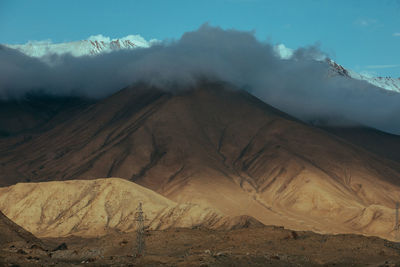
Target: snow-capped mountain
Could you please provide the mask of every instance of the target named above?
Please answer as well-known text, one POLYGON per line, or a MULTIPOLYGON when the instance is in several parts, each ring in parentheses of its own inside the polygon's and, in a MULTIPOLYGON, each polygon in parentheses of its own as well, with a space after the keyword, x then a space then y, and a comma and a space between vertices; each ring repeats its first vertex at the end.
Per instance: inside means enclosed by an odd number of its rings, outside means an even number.
MULTIPOLYGON (((76 57, 88 55, 96 55, 122 49, 147 48, 160 41, 154 39, 149 41, 148 41, 139 35, 129 35, 125 37, 113 39, 100 35, 94 35, 96 36, 91 36, 86 40, 62 43, 53 43, 49 41, 29 42, 25 44, 9 45, 5 45, 18 50, 29 56, 36 57, 43 57, 50 54, 57 54, 59 55, 68 53, 76 57)), ((398 92, 400 93, 400 78, 382 77, 373 77, 360 74, 351 70, 347 69, 328 58, 322 57, 319 54, 315 59, 319 61, 324 60, 331 66, 334 74, 342 75, 351 78, 359 80, 363 80, 375 86, 388 90, 398 92)), ((294 50, 289 48, 282 44, 279 44, 274 46, 275 53, 283 59, 289 59, 294 55, 294 50)))
POLYGON ((29 42, 25 44, 9 45, 5 45, 18 50, 29 56, 36 57, 42 57, 51 54, 57 54, 59 55, 68 53, 74 56, 94 55, 102 53, 109 52, 121 49, 146 48, 158 41, 154 40, 147 41, 139 35, 130 35, 122 38, 114 39, 100 35, 91 36, 86 40, 62 43, 53 43, 49 41, 29 42))
MULTIPOLYGON (((332 68, 332 75, 340 75, 351 78, 365 81, 375 86, 388 90, 398 92, 400 93, 400 78, 384 77, 374 77, 363 75, 351 70, 345 68, 331 59, 324 57, 319 57, 315 60, 325 60, 332 68)), ((289 59, 294 55, 294 50, 287 47, 283 44, 279 44, 274 46, 274 51, 280 58, 285 59, 289 59)))
POLYGON ((384 77, 371 77, 363 75, 362 75, 351 70, 349 70, 349 76, 355 79, 368 81, 367 82, 381 88, 393 91, 400 92, 400 78, 384 77))
POLYGON ((384 77, 372 77, 363 75, 351 70, 346 69, 342 66, 330 59, 325 59, 328 63, 337 74, 345 76, 351 78, 365 81, 377 87, 379 87, 388 90, 398 92, 400 93, 400 78, 384 77))

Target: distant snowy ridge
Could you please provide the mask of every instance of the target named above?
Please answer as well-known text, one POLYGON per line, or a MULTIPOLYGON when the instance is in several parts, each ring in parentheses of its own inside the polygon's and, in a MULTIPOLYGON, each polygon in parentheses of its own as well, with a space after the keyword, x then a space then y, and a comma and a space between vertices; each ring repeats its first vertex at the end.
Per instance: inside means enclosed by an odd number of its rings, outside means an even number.
MULTIPOLYGON (((377 87, 392 91, 399 92, 400 94, 400 78, 384 77, 374 77, 363 75, 351 70, 345 68, 331 59, 327 58, 319 59, 321 58, 316 58, 316 60, 325 60, 332 68, 332 74, 336 75, 340 75, 351 78, 365 81, 377 87)), ((294 50, 287 47, 283 44, 279 44, 274 46, 274 51, 280 58, 285 59, 289 59, 293 56, 294 50)))
MULTIPOLYGON (((65 54, 70 54, 77 57, 88 55, 94 55, 111 52, 122 49, 147 48, 160 41, 153 39, 149 41, 145 40, 141 35, 129 35, 125 37, 112 39, 101 34, 92 36, 85 40, 62 43, 53 43, 50 41, 35 41, 24 44, 10 45, 5 44, 5 46, 16 49, 29 56, 34 57, 43 57, 52 54, 56 54, 60 55, 65 54)), ((333 69, 332 75, 340 75, 359 80, 363 80, 375 86, 388 90, 398 92, 400 93, 400 78, 382 77, 372 77, 360 74, 351 70, 347 69, 328 58, 318 56, 314 59, 320 61, 325 60, 333 69)), ((289 59, 294 55, 294 50, 287 47, 283 44, 278 44, 273 47, 275 52, 281 59, 289 59)))
POLYGON ((348 70, 349 76, 355 79, 367 81, 369 83, 381 88, 393 91, 400 92, 400 78, 384 77, 371 77, 360 74, 350 70, 348 70))
POLYGON ((358 73, 351 70, 346 69, 342 66, 330 59, 327 59, 328 64, 335 70, 337 74, 349 77, 354 79, 361 80, 365 81, 375 86, 383 89, 400 93, 400 78, 384 77, 372 77, 363 75, 358 73))
POLYGON ((70 54, 77 57, 88 55, 94 55, 113 51, 122 49, 143 48, 149 47, 159 41, 152 39, 154 40, 147 41, 139 35, 129 35, 125 37, 113 39, 100 35, 94 35, 96 36, 91 36, 86 40, 62 43, 53 43, 50 41, 35 41, 24 44, 10 45, 4 44, 8 47, 16 49, 29 56, 34 57, 42 57, 51 54, 56 54, 60 55, 65 54, 70 54))

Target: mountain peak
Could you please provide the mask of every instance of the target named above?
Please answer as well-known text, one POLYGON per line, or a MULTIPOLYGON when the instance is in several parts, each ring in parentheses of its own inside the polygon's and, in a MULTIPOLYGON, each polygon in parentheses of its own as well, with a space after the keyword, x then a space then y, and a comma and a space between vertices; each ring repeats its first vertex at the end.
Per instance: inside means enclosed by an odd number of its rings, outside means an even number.
POLYGON ((120 38, 111 39, 100 34, 98 35, 93 35, 84 40, 60 43, 53 43, 50 41, 30 41, 25 44, 5 45, 8 47, 16 49, 25 54, 32 57, 43 57, 50 54, 58 54, 56 55, 70 54, 77 57, 81 56, 94 55, 110 52, 122 49, 145 48, 149 47, 158 40, 153 39, 149 41, 145 40, 141 35, 130 35, 120 38))
MULTIPOLYGON (((36 57, 41 58, 53 54, 59 55, 68 54, 76 57, 85 56, 97 55, 119 50, 141 48, 147 48, 160 41, 155 39, 145 40, 141 35, 129 35, 119 38, 111 38, 100 34, 90 36, 84 40, 59 43, 53 43, 49 40, 45 41, 30 41, 25 44, 12 44, 14 45, 3 44, 7 47, 15 49, 31 57, 36 57)), ((354 71, 347 69, 324 55, 323 56, 319 55, 314 55, 314 60, 326 62, 332 69, 331 77, 337 74, 358 80, 361 80, 383 89, 391 91, 400 92, 400 79, 388 77, 372 77, 358 73, 354 71)), ((295 50, 287 47, 283 44, 276 44, 273 48, 277 56, 284 60, 289 60, 294 56, 295 50)))
MULTIPOLYGON (((400 195, 399 163, 378 157, 331 134, 296 120, 227 83, 203 81, 193 88, 172 92, 141 84, 126 88, 70 115, 67 120, 49 121, 55 125, 28 137, 16 136, 1 140, 0 184, 8 185, 26 181, 41 182, 50 180, 91 179, 101 177, 119 177, 130 181, 134 198, 142 191, 153 190, 149 199, 156 200, 155 193, 178 204, 190 203, 210 207, 227 216, 251 216, 265 225, 279 225, 296 230, 311 230, 323 233, 354 233, 379 236, 390 239, 394 238, 392 219, 396 200, 400 195)), ((3 207, 5 214, 19 223, 27 220, 14 216, 20 209, 9 212, 3 207)), ((0 194, 0 203, 23 203, 16 200, 6 201, 4 189, 0 194)), ((121 180, 114 180, 124 191, 128 182, 121 180)), ((40 236, 50 234, 27 227, 27 229, 40 236)), ((34 197, 47 191, 52 198, 54 189, 38 191, 34 197)), ((91 182, 85 182, 87 188, 95 188, 91 182)), ((59 182, 59 191, 64 190, 65 186, 59 182)), ((83 181, 76 188, 83 191, 83 181)), ((106 205, 100 205, 101 209, 106 213, 106 205)), ((18 194, 8 194, 12 198, 18 194)), ((69 230, 61 233, 69 235, 69 230)))

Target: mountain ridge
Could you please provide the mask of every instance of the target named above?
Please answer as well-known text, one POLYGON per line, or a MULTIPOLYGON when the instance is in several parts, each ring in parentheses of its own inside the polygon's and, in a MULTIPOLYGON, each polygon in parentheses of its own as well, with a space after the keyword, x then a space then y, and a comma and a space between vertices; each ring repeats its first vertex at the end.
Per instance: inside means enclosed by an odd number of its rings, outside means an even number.
POLYGON ((147 41, 139 35, 129 35, 125 37, 113 39, 100 35, 92 36, 84 40, 61 43, 53 43, 49 41, 45 41, 29 42, 25 44, 3 44, 10 48, 16 49, 25 54, 32 57, 45 57, 54 54, 61 55, 66 54, 70 54, 76 57, 82 56, 95 55, 106 53, 123 49, 145 48, 149 47, 158 40, 154 40, 147 41))
POLYGON ((344 76, 350 78, 367 82, 368 83, 375 86, 386 90, 395 92, 400 93, 400 78, 384 77, 372 77, 363 75, 351 70, 347 69, 330 59, 327 59, 328 64, 330 65, 336 74, 344 76))
POLYGON ((115 178, 83 180, 72 180, 63 182, 21 183, 10 187, 0 188, 0 209, 15 221, 39 237, 62 237, 74 235, 89 237, 105 235, 113 231, 130 232, 136 230, 136 213, 139 203, 143 203, 146 230, 162 230, 181 227, 192 228, 198 227, 212 229, 228 230, 245 227, 260 227, 264 225, 249 216, 242 216, 230 217, 225 215, 217 210, 197 204, 186 203, 178 204, 148 189, 123 179, 115 178))
MULTIPOLYGON (((367 76, 346 68, 336 62, 328 57, 319 55, 315 56, 315 60, 325 62, 331 67, 331 71, 330 75, 340 75, 345 77, 354 79, 364 81, 377 87, 390 91, 396 92, 400 92, 400 77, 396 78, 392 77, 383 77, 379 76, 375 77, 371 76, 367 76)), ((290 59, 294 53, 293 49, 289 48, 282 44, 278 44, 274 46, 274 50, 277 56, 278 56, 282 59, 290 59)))
MULTIPOLYGON (((101 35, 96 35, 84 40, 62 43, 53 43, 49 41, 29 42, 25 44, 2 44, 10 48, 16 49, 25 54, 32 57, 45 57, 54 54, 62 55, 65 54, 70 54, 77 57, 82 56, 92 56, 119 50, 141 48, 148 48, 159 41, 155 39, 148 41, 139 35, 129 35, 125 37, 112 39, 101 35)), ((317 61, 324 61, 331 67, 334 74, 341 75, 357 80, 361 80, 380 88, 395 92, 400 93, 400 78, 386 77, 374 77, 366 76, 346 68, 328 58, 322 57, 324 58, 316 58, 317 61)), ((293 54, 293 49, 288 48, 282 44, 274 45, 274 52, 282 59, 289 59, 293 54)))
POLYGON ((400 164, 377 156, 323 130, 303 123, 268 105, 246 92, 238 90, 227 83, 205 81, 190 90, 173 93, 160 90, 143 84, 127 88, 88 107, 77 115, 23 143, 10 147, 14 139, 8 138, 0 143, 0 181, 4 186, 26 181, 37 182, 52 180, 91 179, 99 177, 119 177, 129 180, 154 191, 175 202, 199 204, 214 208, 229 216, 249 215, 265 224, 280 225, 296 230, 310 230, 323 233, 357 233, 393 239, 395 201, 400 197, 400 164))

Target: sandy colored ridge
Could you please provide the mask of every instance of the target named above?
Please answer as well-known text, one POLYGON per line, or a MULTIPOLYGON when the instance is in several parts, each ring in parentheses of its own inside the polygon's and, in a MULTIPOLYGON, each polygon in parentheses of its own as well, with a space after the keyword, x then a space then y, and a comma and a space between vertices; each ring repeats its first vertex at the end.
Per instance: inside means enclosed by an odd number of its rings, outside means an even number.
POLYGON ((72 235, 87 236, 100 236, 106 234, 111 230, 118 230, 126 232, 133 231, 136 227, 135 214, 138 203, 142 202, 146 218, 145 225, 149 230, 160 230, 172 227, 202 227, 212 229, 228 229, 263 225, 248 216, 228 217, 213 209, 194 204, 178 204, 150 190, 131 182, 116 178, 107 179, 85 180, 78 180, 58 182, 28 183, 23 183, 0 189, 0 209, 14 221, 21 225, 39 237, 56 237, 72 235))

